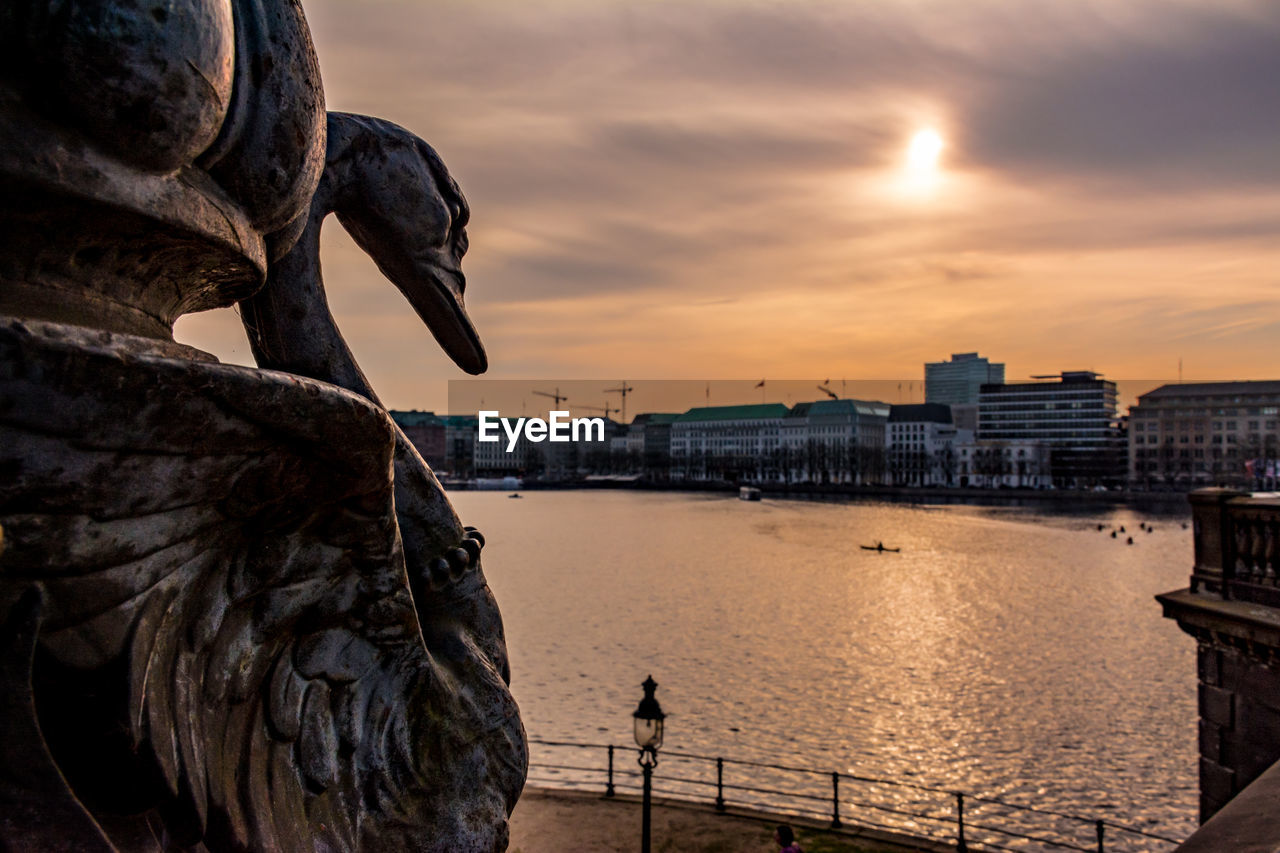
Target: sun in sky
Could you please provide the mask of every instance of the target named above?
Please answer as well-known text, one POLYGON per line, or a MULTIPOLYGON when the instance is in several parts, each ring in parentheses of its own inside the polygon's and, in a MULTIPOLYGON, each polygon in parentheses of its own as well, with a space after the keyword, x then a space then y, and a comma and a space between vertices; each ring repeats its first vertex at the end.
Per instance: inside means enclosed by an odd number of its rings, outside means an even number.
POLYGON ((930 174, 938 168, 941 153, 945 147, 945 142, 941 136, 936 130, 929 128, 918 130, 911 138, 907 155, 907 162, 909 170, 917 174, 930 174))
POLYGON ((924 126, 916 129, 908 139, 905 151, 890 179, 890 192, 899 200, 914 204, 934 199, 940 191, 944 176, 941 159, 947 144, 941 133, 932 127, 924 126))

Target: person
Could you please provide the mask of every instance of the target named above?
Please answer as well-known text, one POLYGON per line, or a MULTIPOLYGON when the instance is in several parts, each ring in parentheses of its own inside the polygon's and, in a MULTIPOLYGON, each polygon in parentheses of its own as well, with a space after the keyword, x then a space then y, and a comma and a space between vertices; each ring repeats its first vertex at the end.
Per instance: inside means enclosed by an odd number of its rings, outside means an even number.
POLYGON ((795 840, 794 833, 790 826, 784 824, 776 827, 774 836, 774 840, 779 846, 781 853, 804 853, 795 840))

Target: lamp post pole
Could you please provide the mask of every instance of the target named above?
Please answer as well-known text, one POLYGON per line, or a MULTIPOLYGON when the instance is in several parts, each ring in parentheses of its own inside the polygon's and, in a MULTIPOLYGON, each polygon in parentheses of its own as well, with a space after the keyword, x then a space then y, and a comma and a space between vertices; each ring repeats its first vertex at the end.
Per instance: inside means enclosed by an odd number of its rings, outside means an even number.
POLYGON ((651 837, 650 826, 652 770, 657 765, 657 752, 662 743, 665 716, 654 695, 657 684, 650 675, 642 685, 644 696, 633 714, 635 740, 639 750, 639 762, 643 776, 641 853, 650 853, 651 837))
POLYGON ((650 853, 651 849, 651 783, 653 766, 656 766, 656 751, 649 748, 641 749, 639 761, 643 774, 642 815, 641 846, 641 853, 650 853))

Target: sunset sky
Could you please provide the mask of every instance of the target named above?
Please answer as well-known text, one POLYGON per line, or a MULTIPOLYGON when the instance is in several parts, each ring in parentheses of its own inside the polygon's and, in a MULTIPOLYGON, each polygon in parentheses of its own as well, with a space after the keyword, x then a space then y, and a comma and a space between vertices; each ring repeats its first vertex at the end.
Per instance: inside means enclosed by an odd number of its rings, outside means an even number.
MULTIPOLYGON (((1008 378, 1089 368, 1113 378, 1176 378, 1180 357, 1187 380, 1280 377, 1280 7, 1275 2, 888 0, 729 2, 306 0, 330 108, 377 115, 405 125, 437 148, 472 204, 467 303, 488 350, 492 377, 675 379, 783 378, 922 379, 923 363, 973 349, 1006 365, 1008 378)), ((446 408, 445 380, 462 378, 394 289, 331 220, 325 231, 325 281, 339 324, 385 404, 399 408, 446 408)), ((249 349, 231 311, 183 319, 177 336, 231 361, 246 362, 249 349)))

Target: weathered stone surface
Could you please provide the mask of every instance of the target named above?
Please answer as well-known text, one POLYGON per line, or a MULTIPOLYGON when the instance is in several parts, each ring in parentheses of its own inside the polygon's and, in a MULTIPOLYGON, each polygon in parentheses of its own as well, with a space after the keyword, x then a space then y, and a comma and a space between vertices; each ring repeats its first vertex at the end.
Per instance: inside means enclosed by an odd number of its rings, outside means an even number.
POLYGON ((1277 817, 1275 805, 1280 799, 1280 763, 1251 784, 1209 820, 1190 838, 1176 849, 1178 853, 1273 853, 1280 848, 1280 821, 1277 817))
POLYGON ((152 0, 118 0, 108 3, 52 3, 35 0, 15 0, 7 4, 9 61, 29 103, 49 117, 72 128, 102 150, 146 171, 170 172, 188 164, 212 143, 222 126, 232 94, 235 36, 231 4, 228 0, 194 0, 182 3, 157 3, 152 0))
POLYGON ((456 363, 474 373, 485 369, 485 352, 462 306, 466 203, 434 151, 409 132, 380 120, 324 113, 318 69, 301 9, 295 0, 57 3, 20 0, 0 5, 0 589, 0 728, 11 742, 0 775, 0 850, 501 850, 528 762, 523 730, 507 685, 509 671, 500 615, 480 568, 481 535, 461 525, 433 474, 381 408, 328 314, 317 258, 320 221, 332 210, 412 303, 456 363), (245 317, 263 370, 228 366, 171 340, 172 322, 183 313, 250 299, 245 317))
POLYGON ((1216 763, 1221 763, 1221 740, 1222 728, 1217 724, 1201 719, 1198 724, 1199 755, 1216 763))
POLYGON ((1202 718, 1229 729, 1233 726, 1234 716, 1234 709, 1233 694, 1227 690, 1202 684, 1199 688, 1199 701, 1202 718))
MULTIPOLYGON (((67 779, 63 797, 124 837, 131 822, 175 823, 210 848, 501 850, 507 815, 523 782, 525 752, 518 714, 507 690, 499 618, 476 560, 445 588, 409 587, 393 508, 393 425, 382 410, 361 397, 308 379, 152 354, 145 340, 12 320, 0 327, 0 468, 20 474, 0 482, 0 516, 6 532, 0 606, 11 622, 39 624, 33 667, 25 676, 35 698, 36 719, 51 758, 34 769, 67 779), (246 769, 280 750, 291 745, 291 757, 260 778, 246 769)), ((32 806, 19 786, 6 795, 32 806)))
MULTIPOLYGON (((318 63, 301 7, 295 0, 231 0, 235 15, 235 77, 232 101, 218 137, 197 160, 232 196, 262 233, 271 235, 303 215, 323 168, 325 113, 318 63)), ((293 243, 290 237, 279 247, 283 252, 293 243)))

